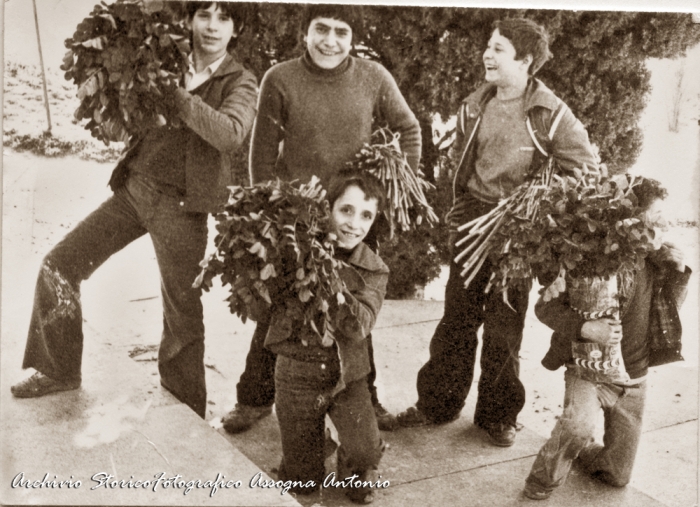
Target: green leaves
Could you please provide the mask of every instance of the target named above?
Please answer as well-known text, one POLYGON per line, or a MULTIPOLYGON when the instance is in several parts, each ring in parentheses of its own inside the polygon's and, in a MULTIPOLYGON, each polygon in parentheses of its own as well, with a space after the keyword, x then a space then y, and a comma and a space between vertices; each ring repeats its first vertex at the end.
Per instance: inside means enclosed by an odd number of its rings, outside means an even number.
POLYGON ((149 129, 179 123, 173 93, 186 69, 189 49, 188 31, 163 2, 154 0, 118 0, 112 4, 96 5, 90 16, 79 23, 73 36, 64 42, 68 50, 60 68, 65 71, 65 78, 74 82, 78 88, 77 94, 81 102, 75 113, 77 120, 88 119, 84 127, 107 145, 111 141, 127 142, 131 139, 143 136, 149 129))
POLYGON ((220 277, 223 285, 231 286, 231 293, 228 299, 230 311, 243 319, 258 318, 260 308, 273 307, 290 332, 295 321, 309 326, 321 316, 327 319, 336 312, 346 286, 339 274, 345 265, 332 256, 336 240, 326 234, 330 218, 325 193, 316 177, 308 183, 300 185, 279 181, 271 181, 251 187, 232 186, 227 204, 216 217, 217 224, 216 251, 201 263, 203 269, 194 284, 208 291, 213 278, 220 277))
POLYGON ((645 256, 655 248, 656 229, 662 227, 662 222, 651 221, 639 203, 633 189, 642 182, 644 178, 622 175, 606 178, 583 172, 573 183, 570 177, 556 177, 539 202, 540 212, 529 221, 510 220, 498 233, 495 243, 509 247, 497 249, 491 260, 497 267, 498 277, 491 283, 500 291, 517 285, 529 277, 538 276, 544 279, 560 276, 563 268, 571 278, 614 275, 621 269, 629 269, 642 266, 645 256))

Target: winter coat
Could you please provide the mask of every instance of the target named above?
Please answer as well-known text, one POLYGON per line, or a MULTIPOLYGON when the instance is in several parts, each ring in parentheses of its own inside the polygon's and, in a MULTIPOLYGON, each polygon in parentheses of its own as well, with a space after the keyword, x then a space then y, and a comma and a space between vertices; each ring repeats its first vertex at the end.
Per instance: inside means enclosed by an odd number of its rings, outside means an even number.
MULTIPOLYGON (((336 346, 325 349, 329 355, 335 349, 341 365, 341 377, 333 393, 337 393, 349 383, 362 378, 369 374, 370 368, 367 338, 374 326, 385 296, 389 270, 379 256, 373 252, 365 243, 361 242, 352 252, 347 262, 349 266, 342 269, 340 274, 348 289, 344 294, 347 304, 340 305, 334 326, 336 346)), ((273 311, 268 333, 264 345, 277 354, 294 356, 298 353, 304 353, 306 347, 302 344, 301 339, 312 344, 318 341, 318 337, 307 327, 300 328, 299 335, 294 336, 289 328, 280 324, 282 318, 273 311)))
MULTIPOLYGON (((234 184, 234 176, 232 164, 232 155, 243 146, 255 118, 257 97, 257 80, 229 53, 210 78, 190 93, 183 88, 178 88, 174 94, 180 113, 180 117, 187 127, 185 171, 186 192, 181 204, 185 211, 204 212, 214 212, 226 200, 228 193, 227 186, 234 184)), ((129 163, 138 153, 140 144, 148 139, 148 135, 132 143, 128 150, 123 154, 111 176, 109 185, 114 192, 124 185, 129 175, 129 163)))

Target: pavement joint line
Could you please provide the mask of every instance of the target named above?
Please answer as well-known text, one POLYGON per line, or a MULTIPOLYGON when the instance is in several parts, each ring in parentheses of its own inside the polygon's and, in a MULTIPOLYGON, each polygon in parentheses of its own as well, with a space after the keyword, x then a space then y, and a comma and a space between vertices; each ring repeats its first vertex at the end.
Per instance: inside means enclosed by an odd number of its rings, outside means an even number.
POLYGON ((516 462, 524 459, 528 459, 536 456, 537 452, 516 458, 500 461, 493 463, 489 463, 469 468, 433 475, 394 484, 393 485, 397 487, 412 484, 419 483, 427 480, 431 480, 440 477, 444 477, 474 471, 507 463, 516 462))
POLYGON ((698 420, 697 416, 696 418, 690 419, 684 421, 680 421, 675 423, 660 427, 652 429, 645 431, 643 431, 643 435, 644 434, 650 433, 674 427, 693 422, 698 421, 698 420))
POLYGON ((374 329, 386 329, 390 328, 408 326, 421 324, 434 322, 438 322, 442 319, 440 318, 436 319, 431 319, 427 320, 408 323, 395 324, 380 326, 375 326, 374 329))

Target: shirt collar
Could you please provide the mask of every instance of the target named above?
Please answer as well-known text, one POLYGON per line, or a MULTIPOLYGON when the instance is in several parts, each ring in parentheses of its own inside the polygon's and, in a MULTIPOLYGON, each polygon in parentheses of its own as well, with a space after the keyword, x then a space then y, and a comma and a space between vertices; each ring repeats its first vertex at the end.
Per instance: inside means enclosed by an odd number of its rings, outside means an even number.
MULTIPOLYGON (((213 62, 200 72, 200 74, 205 73, 209 76, 213 75, 223 62, 227 55, 226 51, 222 57, 213 62)), ((194 64, 193 53, 188 54, 188 61, 189 65, 188 72, 193 76, 197 74, 194 64)))

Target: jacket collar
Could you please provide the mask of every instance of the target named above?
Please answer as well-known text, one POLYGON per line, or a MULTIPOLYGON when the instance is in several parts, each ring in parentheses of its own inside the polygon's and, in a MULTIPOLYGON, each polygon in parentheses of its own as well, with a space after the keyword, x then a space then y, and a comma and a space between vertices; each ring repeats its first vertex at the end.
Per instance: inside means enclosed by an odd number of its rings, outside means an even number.
POLYGON ((388 272, 388 268, 378 255, 373 252, 364 242, 360 242, 351 254, 348 263, 356 267, 372 272, 388 272))
MULTIPOLYGON (((543 107, 554 111, 558 106, 559 100, 555 95, 543 82, 536 78, 531 78, 528 83, 525 93, 525 107, 526 111, 530 111, 533 107, 543 107)), ((475 113, 480 114, 487 102, 495 96, 497 87, 491 83, 485 83, 474 92, 467 97, 464 102, 469 106, 469 110, 475 113)))
POLYGON ((223 61, 209 79, 230 74, 236 72, 244 70, 244 68, 231 53, 227 53, 223 61))

